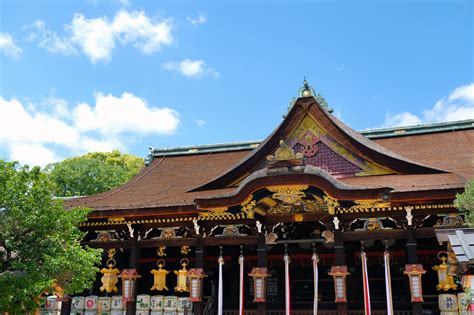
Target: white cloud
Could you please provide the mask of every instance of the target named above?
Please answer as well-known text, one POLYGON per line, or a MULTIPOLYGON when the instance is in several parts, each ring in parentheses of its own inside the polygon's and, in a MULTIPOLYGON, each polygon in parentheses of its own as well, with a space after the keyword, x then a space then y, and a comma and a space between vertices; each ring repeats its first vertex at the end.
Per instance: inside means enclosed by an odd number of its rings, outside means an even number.
POLYGON ((85 131, 97 131, 104 135, 115 135, 126 132, 134 132, 142 134, 148 134, 152 133, 167 134, 173 133, 177 128, 179 121, 178 113, 174 110, 169 108, 150 108, 143 99, 137 97, 130 93, 124 93, 119 97, 99 93, 96 96, 96 102, 94 106, 83 103, 78 105, 73 112, 73 118, 78 128, 85 131))
POLYGON ((68 37, 60 37, 54 32, 47 29, 44 21, 40 20, 36 20, 31 26, 25 27, 35 29, 29 34, 28 40, 38 42, 38 46, 46 50, 51 53, 55 53, 67 55, 77 54, 77 50, 73 45, 68 37))
POLYGON ((22 49, 17 46, 14 42, 13 38, 8 33, 4 33, 0 32, 0 52, 1 52, 6 56, 15 59, 19 59, 22 53, 22 49))
POLYGON ((65 117, 69 115, 68 102, 63 99, 55 97, 51 95, 51 96, 47 97, 42 103, 42 105, 48 109, 48 111, 52 112, 53 116, 58 117, 65 117))
POLYGON ((459 87, 454 90, 446 97, 441 98, 431 109, 425 110, 421 116, 418 116, 412 113, 406 112, 393 115, 388 114, 385 119, 385 127, 392 127, 412 125, 424 123, 429 123, 444 122, 470 119, 474 119, 474 83, 472 83, 467 85, 459 87))
POLYGON ((207 122, 206 121, 201 119, 197 119, 196 121, 195 119, 195 124, 199 127, 204 127, 202 126, 206 125, 207 122))
POLYGON ((115 16, 113 20, 109 22, 106 17, 87 19, 81 14, 75 14, 72 23, 66 27, 71 33, 71 41, 77 45, 91 60, 94 64, 98 61, 109 61, 111 58, 111 52, 118 42, 123 45, 131 44, 145 53, 150 54, 159 51, 163 45, 168 45, 172 43, 174 39, 171 33, 171 22, 168 20, 154 20, 149 17, 142 11, 137 11, 129 12, 125 10, 121 10, 115 16))
POLYGON ((385 127, 405 126, 421 124, 422 120, 415 115, 408 112, 403 112, 398 114, 392 115, 386 115, 385 122, 385 127))
POLYGON ((76 13, 71 22, 65 26, 65 35, 61 36, 54 32, 47 29, 44 22, 39 20, 27 28, 33 28, 36 30, 30 34, 29 39, 38 41, 38 45, 43 48, 52 53, 57 53, 69 55, 82 51, 94 64, 100 61, 105 62, 110 61, 112 56, 112 52, 116 46, 129 44, 146 54, 151 54, 157 52, 164 46, 173 43, 174 39, 172 33, 172 22, 168 19, 159 19, 150 17, 143 11, 129 11, 122 9, 114 16, 112 20, 105 16, 96 18, 87 18, 82 14, 76 13))
POLYGON ((168 134, 175 131, 179 123, 179 116, 175 110, 168 108, 158 108, 149 106, 146 101, 130 93, 124 93, 119 97, 98 93, 93 106, 85 103, 78 104, 70 110, 67 101, 50 96, 38 106, 23 104, 17 99, 6 100, 0 96, 0 147, 4 147, 11 160, 18 160, 23 163, 42 166, 61 159, 59 152, 66 152, 70 154, 80 154, 93 151, 109 151, 114 149, 127 150, 124 139, 132 135, 161 134, 168 134))
POLYGON ((177 62, 170 61, 162 64, 162 70, 170 70, 177 71, 183 75, 187 77, 197 77, 205 75, 210 75, 215 77, 219 77, 219 73, 212 68, 206 66, 206 63, 202 60, 198 60, 184 59, 183 61, 177 62))
POLYGON ((188 15, 187 20, 194 25, 199 25, 203 24, 207 22, 207 18, 205 14, 201 13, 200 12, 196 18, 189 17, 188 15))
POLYGON ((50 163, 56 162, 62 159, 61 157, 57 156, 55 152, 49 149, 45 146, 41 144, 33 143, 14 143, 8 147, 10 160, 21 161, 21 163, 36 166, 44 166, 50 163))

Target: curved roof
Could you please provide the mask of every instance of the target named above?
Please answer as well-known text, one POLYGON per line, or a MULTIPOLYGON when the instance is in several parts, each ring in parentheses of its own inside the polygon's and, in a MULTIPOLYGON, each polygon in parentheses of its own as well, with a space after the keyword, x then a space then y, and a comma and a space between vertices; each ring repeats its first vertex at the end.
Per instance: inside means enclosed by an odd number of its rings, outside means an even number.
POLYGON ((305 114, 310 113, 339 142, 365 158, 396 170, 393 174, 370 176, 351 176, 337 179, 339 184, 374 189, 389 187, 396 198, 422 198, 427 194, 441 198, 449 197, 453 198, 455 193, 461 191, 467 179, 474 179, 474 120, 458 123, 431 125, 427 127, 405 128, 396 128, 401 132, 389 131, 379 132, 375 130, 363 132, 369 136, 373 135, 375 139, 371 140, 346 126, 317 105, 313 98, 303 98, 298 100, 292 110, 276 130, 261 144, 257 141, 208 146, 189 152, 185 149, 179 150, 156 150, 150 164, 128 183, 110 191, 94 195, 71 199, 63 201, 67 207, 80 206, 92 208, 99 211, 108 210, 133 211, 143 213, 160 209, 160 213, 194 211, 196 207, 196 199, 204 199, 236 193, 236 187, 229 185, 237 178, 243 179, 257 170, 268 154, 273 153, 279 141, 295 127, 305 114), (192 190, 199 186, 200 190, 192 190))

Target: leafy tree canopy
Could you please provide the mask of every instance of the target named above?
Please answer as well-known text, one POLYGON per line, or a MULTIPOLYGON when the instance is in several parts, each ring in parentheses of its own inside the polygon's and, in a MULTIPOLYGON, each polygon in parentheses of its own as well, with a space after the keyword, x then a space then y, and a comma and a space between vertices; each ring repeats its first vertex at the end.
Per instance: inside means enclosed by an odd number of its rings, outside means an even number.
POLYGON ((66 294, 81 292, 92 285, 98 271, 97 265, 101 258, 101 250, 81 246, 80 242, 85 235, 77 228, 81 222, 85 221, 90 210, 77 208, 69 210, 63 208, 62 200, 52 197, 53 185, 48 176, 37 167, 31 169, 27 166, 20 167, 16 162, 6 162, 0 159, 0 311, 7 311, 11 314, 22 314, 37 307, 38 297, 45 292, 57 292, 58 286, 63 288, 66 294))
POLYGON ((468 214, 466 214, 466 219, 467 223, 471 226, 474 226, 474 180, 472 180, 467 183, 465 190, 462 194, 457 194, 456 197, 454 204, 459 210, 464 211, 468 214))
POLYGON ((58 196, 76 196, 93 194, 109 190, 126 182, 138 173, 143 166, 143 159, 129 154, 122 154, 116 150, 111 152, 96 152, 77 157, 69 158, 60 162, 48 165, 47 169, 55 186, 54 192, 58 196))

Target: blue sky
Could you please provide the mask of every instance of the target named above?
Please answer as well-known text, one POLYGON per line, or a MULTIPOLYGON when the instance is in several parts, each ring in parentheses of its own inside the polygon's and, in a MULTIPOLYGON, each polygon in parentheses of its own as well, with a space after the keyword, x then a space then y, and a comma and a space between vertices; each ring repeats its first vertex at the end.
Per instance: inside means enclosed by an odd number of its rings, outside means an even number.
POLYGON ((164 147, 263 139, 279 124, 290 100, 295 96, 305 76, 316 91, 324 96, 339 118, 355 129, 362 129, 474 118, 473 20, 474 16, 472 1, 149 1, 128 0, 41 1, 1 0, 0 8, 0 158, 41 165, 90 151, 117 149, 142 156, 147 154, 149 146, 164 147))

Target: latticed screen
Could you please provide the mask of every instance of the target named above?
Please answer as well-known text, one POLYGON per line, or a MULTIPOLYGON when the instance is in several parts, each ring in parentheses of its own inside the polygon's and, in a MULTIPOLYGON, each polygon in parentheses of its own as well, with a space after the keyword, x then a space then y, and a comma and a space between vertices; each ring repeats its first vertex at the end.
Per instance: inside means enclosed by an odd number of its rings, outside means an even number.
POLYGON ((342 299, 345 297, 344 292, 344 279, 341 277, 337 277, 335 278, 335 282, 336 292, 337 298, 342 299))
POLYGON ((259 298, 263 298, 263 279, 261 278, 256 278, 255 281, 255 288, 256 292, 255 293, 255 297, 259 299, 259 298))

